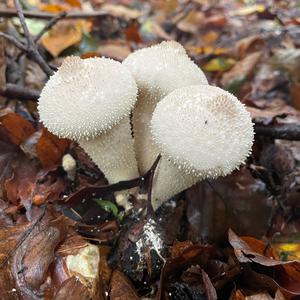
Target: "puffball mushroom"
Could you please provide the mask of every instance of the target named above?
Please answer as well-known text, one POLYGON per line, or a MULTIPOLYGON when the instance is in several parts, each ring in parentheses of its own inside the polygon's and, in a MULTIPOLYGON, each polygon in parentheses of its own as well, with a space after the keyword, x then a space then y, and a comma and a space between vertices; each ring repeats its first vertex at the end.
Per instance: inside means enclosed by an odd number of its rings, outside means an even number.
POLYGON ((250 153, 254 137, 253 124, 250 116, 245 107, 235 96, 220 88, 207 85, 198 85, 185 87, 175 90, 159 102, 155 108, 151 122, 151 131, 155 142, 158 146, 162 155, 162 158, 155 175, 153 189, 153 205, 155 209, 172 196, 188 188, 201 179, 208 178, 214 178, 227 175, 242 164, 250 153))
POLYGON ((42 91, 39 99, 38 108, 40 119, 48 130, 60 137, 68 138, 77 141, 102 171, 111 184, 122 180, 127 180, 138 177, 137 163, 135 157, 130 125, 129 115, 136 101, 137 93, 137 86, 130 72, 120 63, 108 58, 97 58, 81 59, 77 57, 68 57, 63 62, 61 66, 49 80, 42 91))
POLYGON ((141 174, 145 174, 149 169, 159 153, 158 149, 152 140, 150 128, 151 117, 157 103, 165 96, 174 90, 188 85, 201 84, 207 84, 207 80, 203 72, 192 61, 187 55, 185 49, 178 43, 174 41, 167 41, 151 47, 138 50, 127 57, 123 63, 131 72, 137 83, 139 91, 138 100, 133 112, 133 120, 134 142, 135 151, 139 170, 141 174))

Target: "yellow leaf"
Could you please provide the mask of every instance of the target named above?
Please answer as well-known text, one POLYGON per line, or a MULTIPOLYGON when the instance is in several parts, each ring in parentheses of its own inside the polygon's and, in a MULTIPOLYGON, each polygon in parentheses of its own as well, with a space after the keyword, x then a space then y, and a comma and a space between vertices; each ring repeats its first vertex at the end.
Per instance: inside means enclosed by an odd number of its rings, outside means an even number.
POLYGON ((82 32, 89 32, 91 28, 91 22, 82 20, 75 21, 65 20, 67 21, 62 21, 52 28, 51 31, 42 38, 42 44, 54 57, 58 56, 61 52, 67 48, 80 42, 82 37, 82 32))
POLYGON ((253 5, 242 7, 230 13, 231 16, 237 15, 240 16, 244 16, 252 14, 258 12, 260 13, 265 11, 265 5, 261 4, 255 4, 257 5, 253 5))
POLYGON ((236 61, 234 59, 230 58, 219 57, 217 58, 211 59, 210 61, 203 66, 202 67, 204 71, 211 72, 221 71, 225 71, 229 69, 234 65, 236 61))

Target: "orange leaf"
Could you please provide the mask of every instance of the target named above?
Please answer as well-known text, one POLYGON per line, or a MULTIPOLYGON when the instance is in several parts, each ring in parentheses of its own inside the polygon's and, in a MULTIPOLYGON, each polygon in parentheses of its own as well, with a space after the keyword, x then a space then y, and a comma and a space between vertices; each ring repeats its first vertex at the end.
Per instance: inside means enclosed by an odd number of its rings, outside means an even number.
POLYGON ((66 0, 64 1, 73 7, 76 7, 81 8, 81 2, 78 0, 66 0))
POLYGON ((42 39, 42 43, 45 48, 50 52, 52 56, 56 57, 64 50, 67 48, 80 42, 82 37, 82 32, 89 32, 91 28, 91 22, 82 20, 71 21, 69 20, 64 20, 55 25, 48 34, 44 35, 42 39))
POLYGON ((67 148, 69 147, 70 141, 66 139, 61 139, 51 133, 45 128, 44 128, 41 136, 37 144, 37 153, 41 163, 44 167, 52 167, 56 165, 60 164, 62 157, 64 154, 67 148))
POLYGON ((0 118, 0 120, 4 128, 5 128, 12 143, 19 145, 23 142, 31 135, 35 132, 35 130, 32 124, 27 120, 18 114, 14 113, 8 113, 0 118))
POLYGON ((70 10, 70 6, 65 4, 45 4, 43 3, 39 5, 39 9, 42 11, 50 12, 51 13, 59 13, 61 12, 70 10))
POLYGON ((124 31, 125 37, 126 35, 126 40, 135 42, 136 43, 141 43, 142 41, 142 39, 139 32, 139 27, 137 23, 135 22, 134 22, 124 31))

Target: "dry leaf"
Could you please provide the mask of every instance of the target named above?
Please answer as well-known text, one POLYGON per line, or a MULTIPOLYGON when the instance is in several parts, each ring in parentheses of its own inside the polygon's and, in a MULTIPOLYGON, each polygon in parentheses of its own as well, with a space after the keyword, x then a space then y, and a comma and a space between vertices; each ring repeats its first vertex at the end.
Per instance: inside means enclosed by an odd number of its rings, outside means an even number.
POLYGON ((255 52, 247 56, 242 60, 236 63, 234 67, 229 71, 223 74, 221 81, 222 86, 226 86, 235 81, 241 78, 246 78, 251 75, 251 74, 259 61, 262 54, 261 52, 255 52))
POLYGON ((119 5, 109 4, 108 3, 101 6, 101 9, 116 17, 121 18, 128 20, 132 19, 136 19, 141 16, 141 12, 139 10, 128 8, 122 5, 119 5))
POLYGON ((57 57, 61 52, 67 48, 80 42, 82 37, 83 32, 89 32, 91 29, 91 24, 89 21, 81 20, 64 20, 55 25, 47 34, 42 37, 42 43, 45 48, 50 52, 52 56, 57 57))

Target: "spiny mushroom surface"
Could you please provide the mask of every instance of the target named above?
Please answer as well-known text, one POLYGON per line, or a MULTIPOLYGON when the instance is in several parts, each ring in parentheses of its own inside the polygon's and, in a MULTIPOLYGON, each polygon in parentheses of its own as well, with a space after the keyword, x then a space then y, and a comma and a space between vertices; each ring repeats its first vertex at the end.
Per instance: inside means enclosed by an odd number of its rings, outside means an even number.
POLYGON ((138 176, 137 165, 134 152, 129 119, 129 115, 136 101, 137 93, 137 86, 131 74, 122 64, 111 59, 101 58, 80 59, 79 57, 70 57, 65 59, 62 65, 46 84, 39 99, 38 109, 42 123, 53 133, 61 137, 77 140, 103 172, 110 183, 131 179, 138 176))
POLYGON ((131 72, 137 83, 139 91, 138 100, 133 112, 133 128, 135 140, 134 145, 139 169, 141 174, 146 173, 156 158, 159 152, 151 137, 150 127, 151 117, 157 103, 165 96, 176 89, 184 86, 196 84, 207 84, 207 80, 204 74, 192 61, 187 55, 185 49, 178 43, 174 41, 169 41, 150 47, 139 50, 131 54, 125 59, 123 63, 131 72))
POLYGON ((162 155, 162 159, 156 174, 153 195, 155 209, 163 202, 174 195, 187 188, 199 180, 205 178, 214 178, 229 174, 243 163, 251 151, 254 135, 253 126, 250 115, 243 104, 233 95, 217 87, 205 85, 199 85, 180 88, 172 92, 158 103, 152 117, 151 130, 154 141, 158 146, 162 155))

